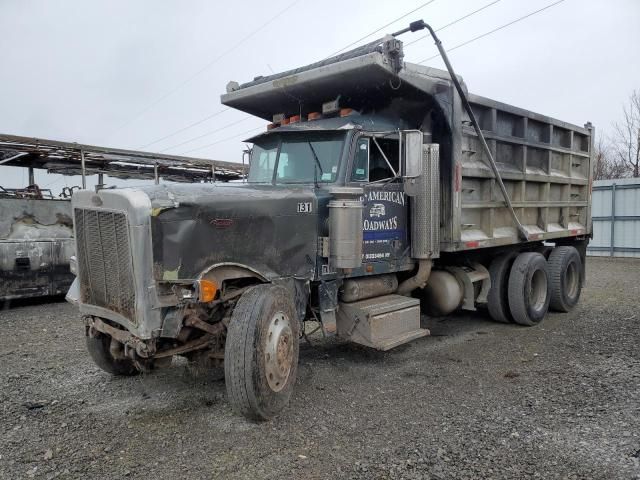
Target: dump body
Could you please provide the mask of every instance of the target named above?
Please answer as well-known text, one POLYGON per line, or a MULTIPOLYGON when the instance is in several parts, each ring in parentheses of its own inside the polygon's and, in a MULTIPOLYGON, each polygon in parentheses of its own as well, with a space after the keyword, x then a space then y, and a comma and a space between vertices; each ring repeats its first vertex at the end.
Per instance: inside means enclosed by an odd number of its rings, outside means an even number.
MULTIPOLYGON (((399 129, 420 129, 429 141, 440 145, 440 250, 450 252, 549 239, 590 235, 590 186, 592 178, 592 154, 593 128, 585 128, 476 95, 469 95, 470 102, 494 157, 516 213, 528 236, 519 236, 488 162, 447 72, 410 63, 397 63, 380 47, 362 50, 270 77, 262 77, 243 85, 231 84, 222 99, 224 104, 271 121, 275 114, 304 116, 311 112, 321 111, 323 103, 339 97, 340 104, 358 111, 361 117, 354 122, 363 130, 371 129, 367 117, 382 117, 399 129)), ((313 128, 302 123, 288 128, 313 128)))

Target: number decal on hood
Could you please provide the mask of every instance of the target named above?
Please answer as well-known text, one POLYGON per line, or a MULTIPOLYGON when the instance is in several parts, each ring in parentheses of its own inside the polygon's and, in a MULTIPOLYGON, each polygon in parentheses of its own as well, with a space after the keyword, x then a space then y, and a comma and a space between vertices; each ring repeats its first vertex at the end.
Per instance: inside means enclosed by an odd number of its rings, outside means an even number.
POLYGON ((312 202, 299 202, 297 205, 297 212, 300 213, 311 213, 312 211, 312 202))

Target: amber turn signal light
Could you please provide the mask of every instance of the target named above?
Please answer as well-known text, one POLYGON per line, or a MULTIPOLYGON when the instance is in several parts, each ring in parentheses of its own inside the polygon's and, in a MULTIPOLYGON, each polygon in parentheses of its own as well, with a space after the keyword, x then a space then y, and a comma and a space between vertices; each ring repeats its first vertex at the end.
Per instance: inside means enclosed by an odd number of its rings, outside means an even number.
POLYGON ((205 303, 210 302, 214 300, 217 294, 218 290, 218 286, 215 281, 205 280, 201 280, 198 282, 199 286, 199 301, 205 303))

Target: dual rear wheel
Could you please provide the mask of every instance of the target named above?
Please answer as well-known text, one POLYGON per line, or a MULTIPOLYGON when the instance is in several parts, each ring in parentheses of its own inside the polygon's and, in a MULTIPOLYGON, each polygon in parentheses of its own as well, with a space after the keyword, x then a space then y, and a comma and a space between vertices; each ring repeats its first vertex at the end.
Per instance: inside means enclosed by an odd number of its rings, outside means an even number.
POLYGON ((489 314, 494 320, 505 323, 513 322, 528 326, 536 325, 544 319, 549 308, 563 312, 569 312, 578 302, 582 287, 581 275, 582 267, 580 255, 573 246, 559 246, 548 252, 548 261, 541 252, 510 253, 497 256, 490 265, 491 287, 488 298, 489 314))

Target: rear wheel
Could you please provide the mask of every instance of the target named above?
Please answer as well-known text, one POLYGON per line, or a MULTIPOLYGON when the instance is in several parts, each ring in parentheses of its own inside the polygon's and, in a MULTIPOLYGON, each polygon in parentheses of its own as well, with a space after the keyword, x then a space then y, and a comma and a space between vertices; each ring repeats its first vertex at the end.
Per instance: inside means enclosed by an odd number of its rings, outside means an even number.
POLYGON ((508 296, 509 274, 517 253, 507 253, 496 257, 492 261, 489 269, 491 284, 491 288, 488 295, 487 302, 488 310, 490 315, 493 320, 504 323, 510 323, 514 321, 509 308, 508 296))
POLYGON ((578 250, 571 246, 559 246, 554 248, 549 257, 548 263, 550 288, 550 308, 557 311, 564 312, 569 312, 577 303, 580 297, 582 284, 581 279, 582 262, 578 250))
MULTIPOLYGON (((125 358, 118 358, 114 357, 111 347, 112 337, 97 331, 94 336, 87 336, 86 341, 87 349, 95 364, 103 370, 108 373, 119 376, 130 376, 140 373, 136 367, 131 359, 125 358)), ((118 350, 114 348, 114 351, 118 350)))
POLYGON ((518 255, 514 262, 510 272, 508 291, 508 298, 510 310, 515 322, 522 325, 531 326, 540 323, 544 318, 548 310, 550 298, 549 293, 549 286, 547 270, 547 262, 542 254, 534 252, 526 252, 518 255))
POLYGON ((271 285, 260 285, 250 289, 241 296, 233 312, 227 333, 225 348, 225 377, 228 398, 234 410, 248 418, 255 420, 267 420, 275 416, 286 407, 294 387, 297 369, 299 348, 299 324, 293 303, 287 291, 282 287, 271 285))

